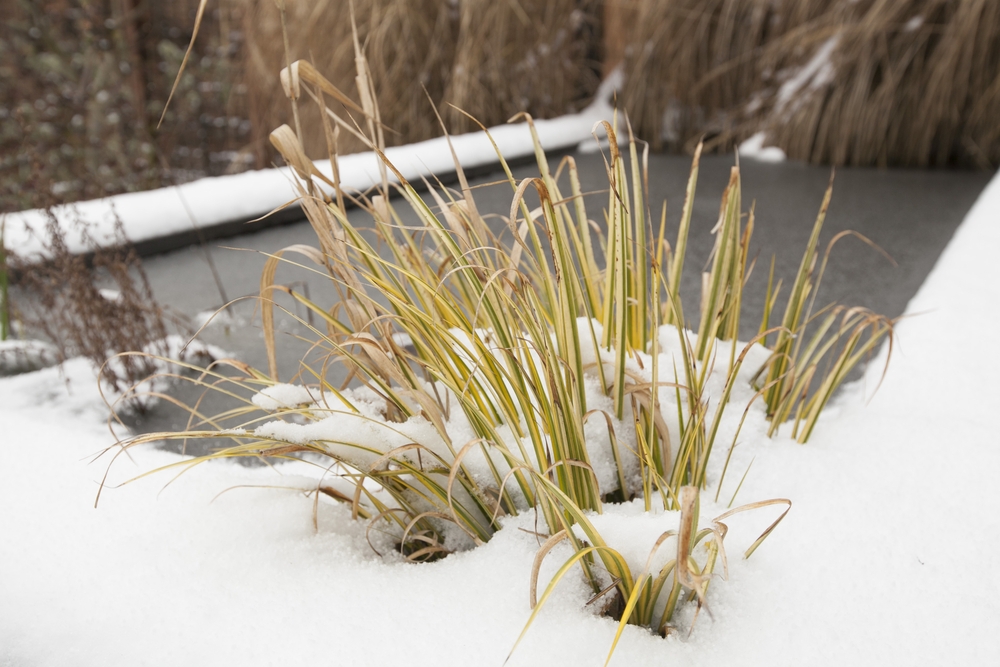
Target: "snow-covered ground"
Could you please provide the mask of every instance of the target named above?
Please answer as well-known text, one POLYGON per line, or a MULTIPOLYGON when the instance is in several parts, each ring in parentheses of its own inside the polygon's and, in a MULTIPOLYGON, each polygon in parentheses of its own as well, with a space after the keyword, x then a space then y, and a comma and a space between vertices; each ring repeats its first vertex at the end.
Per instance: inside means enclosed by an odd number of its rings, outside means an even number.
MULTIPOLYGON (((320 502, 315 529, 313 500, 301 493, 302 479, 225 463, 202 465, 169 484, 172 474, 158 474, 115 488, 113 484, 180 459, 148 447, 116 462, 98 508, 93 503, 108 461, 90 462, 110 442, 103 405, 86 362, 74 359, 65 366, 0 380, 0 665, 443 665, 501 665, 528 618, 528 581, 537 544, 528 518, 513 522, 486 545, 424 566, 377 558, 345 508, 320 502)), ((612 664, 757 665, 1000 665, 1000 524, 996 476, 1000 471, 1000 443, 994 419, 1000 358, 990 345, 999 326, 1000 176, 994 177, 901 321, 889 375, 867 407, 882 364, 832 406, 808 446, 781 439, 741 445, 740 458, 756 457, 739 502, 786 496, 795 503, 788 517, 748 562, 736 556, 773 516, 731 520, 729 581, 714 581, 708 594, 712 617, 702 614, 692 634, 664 639, 627 627, 612 664)), ((589 594, 581 581, 566 579, 512 657, 509 665, 603 665, 616 625, 582 607, 589 594)), ((627 505, 600 520, 609 540, 641 547, 670 526, 627 505)), ((542 573, 543 582, 561 560, 554 551, 542 573)))

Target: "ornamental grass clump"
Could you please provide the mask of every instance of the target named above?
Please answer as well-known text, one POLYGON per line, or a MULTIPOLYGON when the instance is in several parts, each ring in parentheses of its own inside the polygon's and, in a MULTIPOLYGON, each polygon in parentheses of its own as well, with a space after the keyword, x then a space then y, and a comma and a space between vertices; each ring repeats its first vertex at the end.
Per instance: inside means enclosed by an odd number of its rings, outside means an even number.
MULTIPOLYGON (((771 504, 786 509, 744 553, 748 557, 779 523, 792 503, 781 498, 730 509, 705 526, 699 523, 700 494, 713 486, 718 499, 740 430, 752 420, 761 432, 788 412, 765 409, 762 396, 815 395, 837 385, 862 348, 855 343, 845 362, 820 372, 819 359, 859 329, 819 325, 821 344, 796 346, 812 319, 807 309, 781 326, 767 326, 749 343, 737 342, 742 291, 751 267, 748 252, 754 224, 752 209, 743 223, 739 168, 734 167, 722 201, 710 269, 706 273, 697 334, 689 329, 679 290, 697 181, 700 150, 695 154, 677 238, 667 242, 665 212, 656 221, 649 211, 645 150, 628 131, 627 150, 620 150, 615 121, 602 123, 610 148, 605 163, 609 187, 601 224, 588 214, 575 160, 567 155, 552 172, 529 116, 523 115, 534 142, 538 176, 517 182, 500 152, 496 155, 511 190, 511 208, 499 225, 483 215, 456 158, 457 190, 425 180, 426 198, 385 158, 384 134, 366 60, 355 35, 358 104, 302 60, 282 70, 282 84, 293 105, 315 103, 323 121, 333 172, 325 175, 307 158, 297 130, 282 125, 270 137, 295 173, 300 203, 317 236, 318 246, 294 245, 269 254, 261 280, 261 307, 268 366, 265 371, 227 360, 238 376, 226 375, 218 364, 186 380, 241 401, 227 414, 206 418, 194 407, 189 431, 136 436, 126 446, 164 439, 217 438, 223 446, 213 454, 177 464, 186 467, 214 459, 247 457, 314 466, 319 475, 308 491, 345 504, 410 561, 430 561, 490 540, 508 517, 532 512, 544 533, 531 588, 535 614, 564 574, 578 566, 606 612, 624 624, 639 624, 666 635, 680 604, 705 605, 707 587, 719 563, 726 569, 724 518, 771 504), (636 502, 671 523, 654 544, 647 563, 631 562, 603 538, 594 518, 615 502, 636 502), (317 325, 284 310, 310 332, 322 363, 301 363, 297 385, 280 382, 274 312, 281 292, 314 314, 317 325), (342 130, 364 140, 382 160, 381 184, 368 195, 344 190, 340 185, 335 148, 342 130), (330 301, 321 302, 276 282, 277 270, 290 262, 329 277, 330 301), (564 540, 574 553, 537 599, 537 572, 543 557, 564 540), (348 214, 348 201, 365 211, 370 222, 356 224, 348 214), (348 381, 334 384, 329 371, 334 364, 346 369, 348 381), (401 201, 416 220, 408 223, 395 202, 401 201), (770 351, 760 343, 776 335, 780 344, 770 351), (219 428, 222 419, 242 422, 236 428, 219 428), (333 110, 329 98, 349 110, 349 116, 333 110)), ((808 295, 819 275, 808 252, 795 289, 808 295)), ((892 330, 861 327, 868 349, 892 330)))
MULTIPOLYGON (((419 222, 406 225, 384 189, 369 198, 342 192, 332 177, 333 191, 325 197, 310 162, 301 157, 294 131, 286 126, 274 132, 273 139, 298 174, 302 205, 319 239, 319 248, 297 244, 270 254, 261 281, 262 316, 269 363, 267 372, 240 365, 243 378, 228 377, 214 367, 189 381, 226 392, 253 394, 228 414, 206 419, 196 412, 189 432, 138 436, 130 445, 161 439, 216 438, 236 442, 194 462, 233 457, 306 460, 323 471, 313 491, 344 503, 376 531, 393 533, 397 549, 411 561, 432 560, 489 540, 506 517, 537 510, 552 541, 568 540, 593 590, 620 602, 622 623, 642 624, 666 634, 676 606, 690 599, 700 605, 722 549, 725 528, 701 529, 690 505, 708 484, 712 446, 724 429, 731 449, 739 431, 721 427, 732 390, 752 393, 750 375, 769 355, 761 346, 698 336, 683 327, 684 315, 676 291, 683 258, 648 223, 638 142, 630 141, 628 158, 614 147, 608 161, 607 229, 595 243, 572 156, 553 174, 535 137, 540 176, 517 182, 500 155, 513 194, 509 215, 499 231, 486 222, 458 163, 459 193, 426 182, 431 204, 386 160, 398 191, 419 222), (589 517, 611 503, 638 499, 648 511, 676 513, 695 527, 681 540, 688 551, 677 565, 649 574, 606 542, 589 517), (321 327, 298 318, 329 356, 322 366, 303 366, 300 375, 312 380, 294 385, 280 382, 276 354, 274 294, 282 291, 316 315, 321 327), (295 254, 328 275, 338 300, 331 308, 276 282, 277 270, 295 254), (372 228, 352 224, 344 202, 352 198, 371 215, 372 228), (345 387, 327 381, 326 364, 343 363, 353 381, 345 387), (242 418, 237 429, 213 429, 214 421, 242 418), (711 545, 699 561, 692 552, 711 535, 711 545), (540 206, 530 209, 525 194, 536 194, 540 206)), ((731 308, 743 278, 728 256, 712 273, 718 298, 705 301, 706 332, 736 331, 731 308)), ((736 171, 722 216, 727 235, 739 221, 736 171)), ((690 220, 697 170, 692 172, 684 218, 690 220)), ((744 267, 746 236, 734 262, 744 267)), ((286 73, 287 79, 310 69, 301 64, 286 73)), ((669 530, 657 546, 679 537, 669 530)), ((617 148, 613 124, 604 126, 617 148)))

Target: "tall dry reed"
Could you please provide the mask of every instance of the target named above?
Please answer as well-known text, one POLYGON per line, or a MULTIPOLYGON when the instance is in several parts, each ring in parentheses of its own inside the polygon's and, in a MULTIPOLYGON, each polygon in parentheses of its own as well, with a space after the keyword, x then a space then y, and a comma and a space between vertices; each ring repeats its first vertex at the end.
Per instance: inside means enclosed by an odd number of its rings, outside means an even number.
MULTIPOLYGON (((440 100, 446 71, 451 67, 454 51, 452 32, 454 21, 451 5, 433 0, 374 0, 354 3, 359 35, 366 49, 385 123, 399 134, 387 135, 387 141, 398 143, 426 138, 433 135, 435 122, 421 90, 421 83, 433 98, 440 100)), ((345 0, 302 0, 285 4, 285 20, 291 60, 308 59, 334 84, 353 96, 355 71, 349 3, 345 0)), ((246 76, 254 132, 262 137, 261 146, 270 146, 266 138, 272 128, 288 120, 288 104, 275 74, 286 65, 281 15, 272 0, 244 0, 247 5, 245 32, 247 37, 246 76)), ((318 111, 313 105, 303 103, 301 111, 305 146, 326 146, 318 111)), ((344 134, 340 152, 362 150, 362 143, 344 134)))
MULTIPOLYGON (((454 63, 443 99, 489 125, 500 124, 518 112, 527 111, 536 117, 550 117, 574 111, 591 97, 599 82, 599 3, 595 0, 550 0, 546 2, 478 0, 459 3, 460 12, 454 63)), ((465 116, 451 108, 447 115, 451 125, 460 130, 473 130, 473 123, 465 116)))
POLYGON ((944 166, 956 164, 986 167, 1000 163, 1000 4, 991 0, 910 0, 905 2, 869 1, 852 6, 846 21, 829 39, 836 40, 830 59, 836 76, 816 87, 795 108, 770 113, 764 127, 773 141, 793 157, 822 163, 864 165, 944 166))
POLYGON ((768 86, 768 74, 794 66, 807 50, 803 41, 832 24, 831 10, 838 0, 800 0, 779 4, 757 0, 673 0, 667 3, 650 0, 611 0, 611 5, 626 15, 623 60, 626 78, 621 98, 639 135, 650 141, 655 150, 692 148, 704 133, 722 139, 707 145, 727 147, 746 120, 745 107, 768 86))
POLYGON ((623 23, 633 28, 623 55, 627 77, 622 100, 641 136, 648 137, 656 148, 690 148, 704 134, 711 148, 726 149, 759 130, 792 158, 832 164, 899 166, 996 165, 1000 157, 1000 4, 986 0, 784 0, 674 0, 668 2, 622 0, 611 4, 630 18, 623 23))
MULTIPOLYGON (((537 117, 550 117, 572 111, 587 101, 599 82, 599 3, 595 0, 556 0, 548 2, 465 0, 455 3, 436 0, 357 0, 354 4, 358 30, 375 83, 382 121, 395 132, 386 134, 387 144, 399 144, 438 136, 440 130, 427 97, 439 106, 456 132, 471 128, 469 120, 447 106, 453 103, 488 125, 502 123, 517 112, 528 111, 537 117)), ((285 20, 291 59, 308 58, 334 85, 353 94, 355 72, 349 0, 299 0, 285 2, 285 20)), ((247 44, 245 78, 255 131, 265 138, 270 129, 288 120, 288 107, 275 74, 286 65, 281 16, 273 0, 234 0, 243 3, 247 44)), ((325 146, 317 110, 304 103, 302 124, 306 146, 325 146)), ((362 143, 343 134, 340 153, 362 150, 362 143)))

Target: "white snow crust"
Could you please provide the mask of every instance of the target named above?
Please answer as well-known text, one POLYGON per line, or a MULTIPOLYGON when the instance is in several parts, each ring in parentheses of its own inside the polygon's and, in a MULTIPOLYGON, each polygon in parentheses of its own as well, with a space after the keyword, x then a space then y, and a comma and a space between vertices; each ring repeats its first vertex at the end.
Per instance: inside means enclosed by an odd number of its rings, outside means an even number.
POLYGON ((281 383, 264 388, 252 398, 253 403, 262 409, 272 411, 282 408, 294 408, 301 405, 308 405, 314 403, 314 398, 307 388, 295 385, 281 383))

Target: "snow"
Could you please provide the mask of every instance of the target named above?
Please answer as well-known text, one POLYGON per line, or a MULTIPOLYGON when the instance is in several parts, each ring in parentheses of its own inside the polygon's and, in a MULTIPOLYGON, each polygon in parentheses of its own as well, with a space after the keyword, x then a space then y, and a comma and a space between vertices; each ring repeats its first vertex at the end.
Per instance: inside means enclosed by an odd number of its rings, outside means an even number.
POLYGON ((787 157, 785 153, 781 148, 774 146, 763 146, 767 135, 763 132, 758 132, 740 144, 738 150, 741 158, 748 158, 762 162, 776 163, 785 161, 787 157))
POLYGON ((794 71, 778 90, 775 109, 779 116, 785 112, 793 113, 805 98, 807 94, 818 89, 832 81, 835 75, 835 69, 832 62, 832 55, 839 42, 839 35, 834 35, 826 40, 817 50, 810 60, 802 67, 794 71))
POLYGON ((315 400, 307 388, 289 384, 279 383, 263 389, 252 398, 253 403, 262 409, 272 411, 282 408, 294 408, 300 405, 313 404, 315 400))
MULTIPOLYGON (((397 452, 396 457, 419 467, 421 452, 431 452, 449 462, 466 443, 479 439, 464 410, 453 409, 444 421, 447 441, 426 417, 417 414, 402 422, 386 422, 379 397, 367 388, 353 388, 335 393, 297 385, 279 384, 263 389, 251 399, 255 405, 270 412, 282 408, 296 410, 292 415, 285 413, 254 428, 255 437, 295 445, 313 445, 359 469, 368 469, 389 453, 414 444, 420 448, 397 452)), ((598 376, 596 351, 603 330, 598 322, 582 318, 577 321, 582 367, 592 370, 585 371, 586 409, 591 415, 584 424, 590 463, 602 494, 620 489, 618 466, 621 461, 622 477, 628 487, 626 496, 632 496, 642 485, 631 408, 626 409, 622 421, 609 417, 614 414, 613 401, 602 389, 598 376), (608 428, 612 430, 619 450, 617 456, 608 428)), ((754 396, 751 379, 769 358, 771 352, 757 343, 748 348, 734 388, 730 408, 723 413, 717 439, 728 448, 742 425, 741 433, 761 436, 767 430, 764 402, 751 403, 754 396), (741 409, 750 403, 748 414, 740 424, 741 409)), ((492 448, 473 448, 462 459, 463 466, 485 487, 495 481, 493 470, 502 478, 512 469, 500 450, 515 452, 522 450, 509 425, 502 426, 492 448)), ((658 333, 660 351, 658 383, 684 381, 667 373, 683 364, 678 328, 665 324, 658 333)), ((479 352, 468 336, 458 329, 452 329, 455 356, 471 367, 475 359, 487 350, 494 354, 494 363, 501 367, 507 366, 503 353, 491 341, 487 330, 477 332, 487 349, 479 352)), ((672 442, 681 442, 680 426, 677 419, 679 395, 672 386, 662 386, 657 399, 672 442)), ((652 357, 639 352, 626 366, 629 382, 652 386, 652 357)), ((728 364, 720 361, 712 364, 705 381, 709 395, 720 396, 728 380, 728 364)), ((460 399, 442 382, 427 388, 446 405, 460 405, 460 399)), ((615 360, 613 351, 600 349, 600 359, 609 378, 614 372, 615 360)), ((725 458, 719 457, 708 466, 708 479, 714 483, 720 479, 725 458)), ((508 490, 515 500, 527 506, 527 502, 512 478, 508 490)), ((721 403, 709 404, 705 418, 711 424, 721 403)), ((723 356, 730 350, 728 343, 719 347, 723 356)), ((525 365, 541 361, 536 357, 525 360, 525 365)), ((696 334, 684 332, 692 344, 696 334)), ((737 480, 730 479, 730 495, 737 480)), ((545 371, 539 366, 534 371, 540 375, 545 371)), ((737 342, 740 352, 747 344, 737 342)), ((368 507, 374 515, 381 509, 368 507)))
MULTIPOLYGON (((0 380, 3 432, 0 457, 0 665, 138 665, 433 664, 437 665, 502 664, 529 616, 527 583, 538 544, 530 514, 512 520, 487 544, 428 565, 406 565, 377 531, 368 536, 384 556, 374 555, 361 524, 342 506, 314 502, 315 474, 306 465, 250 468, 222 462, 122 482, 166 464, 182 466, 187 459, 148 447, 118 457, 96 509, 92 505, 112 452, 95 462, 92 457, 113 442, 89 365, 73 359, 63 366, 0 380)), ((692 631, 663 640, 635 627, 626 628, 612 665, 907 664, 1000 664, 1000 528, 995 477, 1000 465, 994 414, 1000 359, 990 343, 1000 322, 1000 267, 993 257, 1000 246, 1000 175, 988 186, 900 321, 890 374, 867 406, 882 364, 841 396, 807 446, 743 435, 732 465, 741 472, 754 460, 738 503, 785 496, 795 503, 787 518, 748 562, 737 556, 776 515, 766 509, 729 519, 730 580, 715 580, 709 590, 710 617, 703 613, 692 631)), ((578 577, 567 577, 512 656, 509 665, 602 665, 616 626, 584 606, 590 594, 578 577)), ((658 533, 676 526, 676 515, 643 513, 635 501, 593 519, 609 541, 641 568, 658 533)), ((539 581, 544 585, 569 553, 559 546, 546 558, 539 581)), ((269 397, 278 404, 300 404, 303 388, 284 387, 269 397)), ((723 511, 702 500, 705 521, 723 511)))
POLYGON ((914 32, 922 26, 924 22, 924 17, 921 15, 915 15, 904 24, 903 28, 904 32, 914 32))
POLYGON ((121 301, 121 295, 120 291, 112 289, 103 288, 98 290, 99 295, 106 300, 116 303, 121 301))
POLYGON ((58 362, 58 352, 52 345, 36 340, 27 340, 9 339, 0 341, 0 376, 16 374, 29 370, 34 370, 53 365, 58 362))
MULTIPOLYGON (((290 168, 277 168, 203 179, 177 186, 142 192, 131 193, 59 207, 53 211, 63 229, 73 232, 79 220, 86 224, 95 242, 99 244, 114 244, 115 219, 120 219, 126 238, 135 243, 235 221, 253 220, 291 203, 297 196, 290 168)), ((613 111, 610 101, 614 89, 622 85, 619 72, 605 79, 592 104, 579 113, 552 119, 533 121, 544 150, 554 151, 592 140, 592 129, 596 122, 612 117, 613 111)), ((454 172, 454 160, 444 137, 385 150, 387 156, 408 181, 420 182, 421 177, 454 172)), ((8 214, 5 242, 9 249, 24 256, 43 254, 42 242, 49 214, 41 209, 8 214)), ((346 191, 365 191, 380 181, 379 160, 372 151, 343 156, 338 159, 342 185, 346 191)), ((455 135, 451 138, 455 153, 463 167, 468 169, 497 162, 496 151, 483 131, 455 135)), ((534 148, 527 122, 491 127, 489 132, 501 153, 509 160, 533 154, 534 148)), ((77 233, 66 234, 71 252, 83 252, 89 249, 77 233)), ((331 178, 330 160, 315 162, 321 172, 331 178)))

